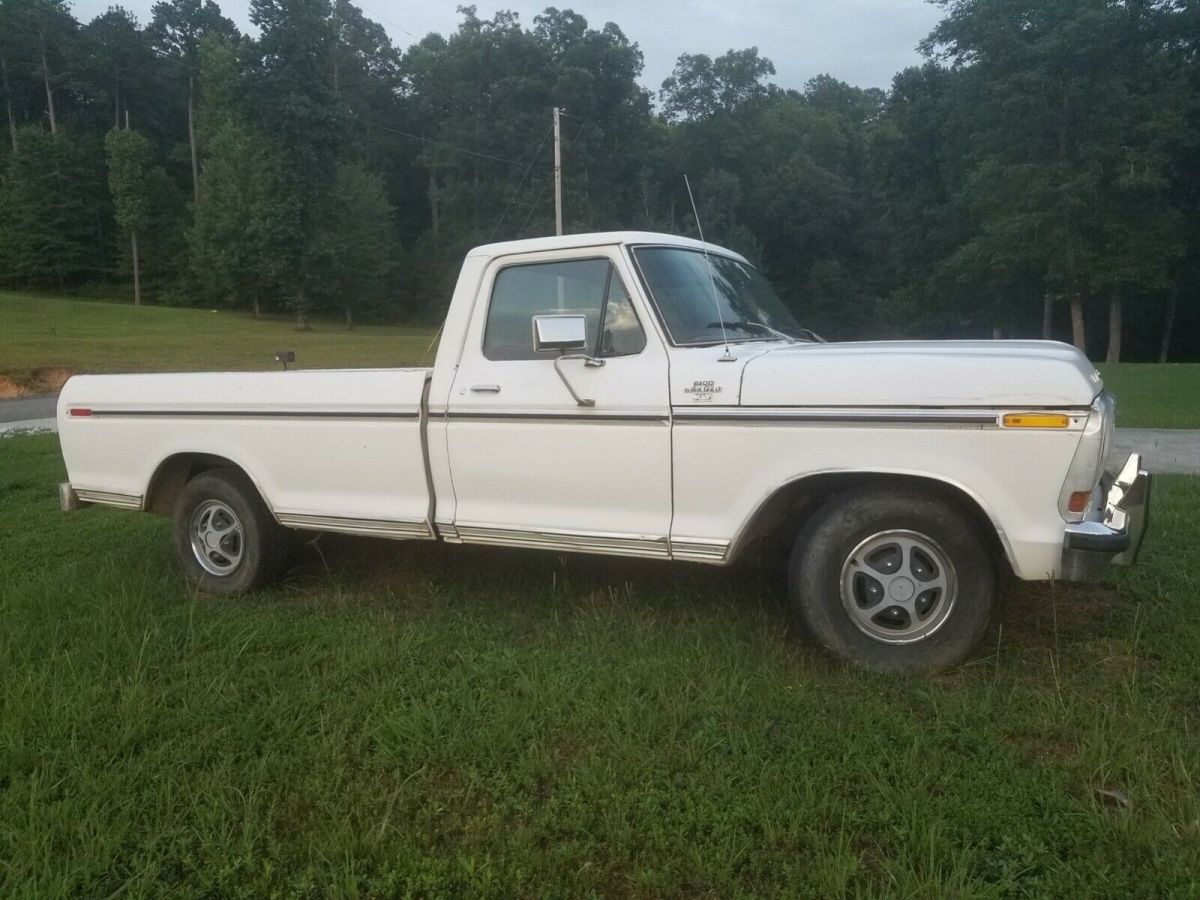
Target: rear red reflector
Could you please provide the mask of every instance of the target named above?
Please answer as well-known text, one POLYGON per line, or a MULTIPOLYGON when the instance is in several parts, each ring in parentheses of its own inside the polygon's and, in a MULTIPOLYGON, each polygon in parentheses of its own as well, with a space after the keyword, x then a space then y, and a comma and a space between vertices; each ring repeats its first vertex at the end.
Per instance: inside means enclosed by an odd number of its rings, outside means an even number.
POLYGON ((70 408, 68 411, 69 416, 74 417, 88 417, 92 416, 92 412, 91 408, 70 408))

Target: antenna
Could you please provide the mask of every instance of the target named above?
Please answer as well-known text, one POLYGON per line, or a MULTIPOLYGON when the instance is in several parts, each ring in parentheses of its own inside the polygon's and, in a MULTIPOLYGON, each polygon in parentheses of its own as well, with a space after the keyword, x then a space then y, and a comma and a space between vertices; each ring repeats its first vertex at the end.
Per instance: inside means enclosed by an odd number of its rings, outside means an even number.
POLYGON ((715 277, 711 261, 704 238, 701 224, 693 194, 687 174, 685 173, 684 178, 700 237, 710 279, 710 285, 724 344, 724 352, 718 361, 725 362, 735 361, 736 357, 732 356, 727 336, 720 303, 715 284, 715 277))

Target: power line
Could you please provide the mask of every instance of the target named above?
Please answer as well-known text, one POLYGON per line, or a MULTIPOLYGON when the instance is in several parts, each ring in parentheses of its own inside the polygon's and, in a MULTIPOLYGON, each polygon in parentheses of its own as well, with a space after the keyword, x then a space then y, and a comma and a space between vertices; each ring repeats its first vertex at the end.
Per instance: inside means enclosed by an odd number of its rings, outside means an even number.
POLYGON ((494 238, 512 206, 523 184, 530 173, 547 138, 553 129, 553 126, 549 126, 535 149, 529 163, 513 191, 500 217, 489 236, 489 242, 494 238))
POLYGON ((525 164, 522 162, 455 146, 450 144, 366 120, 347 112, 345 116, 364 125, 409 138, 428 145, 442 147, 446 149, 479 158, 519 166, 525 164))
POLYGON ((547 187, 554 182, 551 174, 544 183, 542 191, 538 195, 530 206, 524 221, 517 233, 519 234, 523 233, 531 218, 535 209, 541 202, 545 195, 547 187))

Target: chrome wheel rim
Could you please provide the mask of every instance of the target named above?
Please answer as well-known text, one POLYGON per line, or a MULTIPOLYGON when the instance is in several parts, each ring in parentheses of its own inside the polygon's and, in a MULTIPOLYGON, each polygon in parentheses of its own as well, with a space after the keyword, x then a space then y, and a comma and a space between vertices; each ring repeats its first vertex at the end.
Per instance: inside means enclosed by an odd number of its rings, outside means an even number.
POLYGON ((957 598, 957 577, 952 562, 939 545, 926 535, 906 530, 889 530, 874 534, 859 543, 849 554, 842 567, 840 587, 843 606, 856 628, 876 640, 890 644, 906 644, 925 639, 935 633, 947 620, 957 598))
POLYGON ((234 511, 224 502, 209 499, 199 504, 193 512, 189 523, 189 534, 192 551, 199 565, 208 573, 217 576, 227 576, 235 570, 241 562, 244 550, 244 533, 242 524, 234 511))

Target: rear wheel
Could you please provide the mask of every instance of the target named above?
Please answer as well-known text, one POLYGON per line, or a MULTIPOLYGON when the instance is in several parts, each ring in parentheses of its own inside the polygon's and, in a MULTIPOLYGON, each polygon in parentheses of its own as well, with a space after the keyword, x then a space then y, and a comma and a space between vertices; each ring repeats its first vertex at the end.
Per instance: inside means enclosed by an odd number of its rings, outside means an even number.
POLYGON ((953 503, 937 495, 909 489, 872 486, 854 489, 833 497, 812 516, 795 542, 789 566, 789 583, 793 610, 800 625, 825 647, 855 664, 882 671, 934 671, 963 662, 985 633, 994 606, 997 587, 996 565, 975 521, 953 503))
POLYGON ((178 562, 189 579, 205 591, 216 594, 231 594, 246 591, 277 578, 286 565, 288 543, 286 531, 278 525, 248 478, 237 469, 223 468, 200 473, 186 484, 175 503, 173 543, 178 562))

